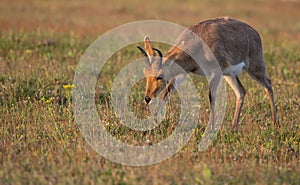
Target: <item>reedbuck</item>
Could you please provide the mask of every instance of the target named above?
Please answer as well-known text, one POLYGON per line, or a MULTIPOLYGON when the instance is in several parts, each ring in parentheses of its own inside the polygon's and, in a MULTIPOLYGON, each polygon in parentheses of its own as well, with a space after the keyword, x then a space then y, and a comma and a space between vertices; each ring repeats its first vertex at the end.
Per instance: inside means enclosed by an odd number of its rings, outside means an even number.
MULTIPOLYGON (((144 38, 145 49, 138 46, 139 50, 146 56, 148 65, 144 68, 143 72, 146 79, 146 90, 144 99, 147 104, 151 103, 154 98, 163 90, 165 90, 163 100, 166 100, 169 94, 174 91, 183 79, 184 75, 180 72, 173 69, 174 63, 182 68, 187 73, 191 72, 200 75, 206 75, 196 61, 188 55, 197 53, 203 57, 207 54, 207 49, 187 32, 191 32, 203 41, 214 56, 217 64, 222 73, 221 75, 213 74, 209 84, 209 95, 211 111, 210 116, 211 120, 214 120, 215 112, 216 85, 222 76, 236 94, 236 102, 235 111, 232 123, 232 129, 237 130, 241 110, 243 105, 246 92, 238 77, 238 76, 243 69, 255 80, 263 86, 269 97, 271 107, 273 123, 280 126, 277 118, 271 81, 267 76, 265 64, 263 56, 261 40, 257 31, 247 24, 230 18, 225 17, 201 22, 190 27, 179 36, 176 41, 174 46, 170 48, 164 58, 161 51, 152 47, 149 37, 144 38)), ((199 62, 208 64, 211 62, 209 57, 199 62)))

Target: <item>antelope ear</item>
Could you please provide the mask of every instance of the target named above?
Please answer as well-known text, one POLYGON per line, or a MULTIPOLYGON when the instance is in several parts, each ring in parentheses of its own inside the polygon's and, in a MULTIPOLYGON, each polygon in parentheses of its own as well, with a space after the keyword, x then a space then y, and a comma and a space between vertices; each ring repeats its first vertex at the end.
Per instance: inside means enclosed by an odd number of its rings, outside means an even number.
POLYGON ((144 47, 146 51, 150 58, 151 57, 155 56, 155 54, 152 48, 152 47, 149 37, 145 36, 144 39, 144 44, 145 46, 144 47))
POLYGON ((179 45, 175 46, 174 46, 171 48, 170 49, 167 54, 165 58, 169 60, 173 59, 174 58, 179 55, 182 51, 182 49, 185 43, 183 42, 185 41, 181 41, 181 43, 179 45))

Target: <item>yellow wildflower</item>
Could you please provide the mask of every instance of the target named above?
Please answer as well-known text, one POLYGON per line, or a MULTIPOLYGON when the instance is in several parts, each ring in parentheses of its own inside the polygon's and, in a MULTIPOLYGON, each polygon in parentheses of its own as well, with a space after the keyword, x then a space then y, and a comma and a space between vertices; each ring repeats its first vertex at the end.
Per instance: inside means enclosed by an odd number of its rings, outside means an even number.
POLYGON ((31 54, 32 52, 32 50, 28 49, 26 49, 25 52, 27 54, 31 54))
POLYGON ((62 88, 67 89, 71 89, 75 88, 75 85, 73 84, 67 84, 62 86, 64 87, 62 88))

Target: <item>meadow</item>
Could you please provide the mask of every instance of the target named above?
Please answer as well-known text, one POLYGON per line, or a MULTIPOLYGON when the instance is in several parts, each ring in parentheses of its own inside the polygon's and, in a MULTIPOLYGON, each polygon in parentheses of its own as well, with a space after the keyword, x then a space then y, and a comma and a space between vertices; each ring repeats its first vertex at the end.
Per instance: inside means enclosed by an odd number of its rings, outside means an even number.
MULTIPOLYGON (((0 0, 0 184, 299 184, 300 180, 300 47, 300 1, 259 0, 197 1, 198 0, 160 2, 155 0, 145 3, 137 0, 129 1, 114 0, 105 2, 91 1, 74 1, 0 0), (228 88, 228 97, 225 118, 220 131, 212 144, 207 150, 199 152, 197 148, 209 117, 208 85, 204 78, 193 76, 203 109, 199 113, 199 123, 189 143, 175 155, 160 163, 148 166, 135 167, 118 164, 102 157, 88 145, 74 120, 71 98, 74 73, 83 53, 92 42, 104 33, 115 27, 132 21, 152 19, 169 21, 185 26, 210 18, 228 16, 247 22, 259 31, 262 39, 268 75, 272 80, 279 120, 282 127, 278 128, 272 124, 268 98, 262 87, 243 72, 240 78, 247 92, 238 132, 232 132, 231 128, 235 99, 234 93, 228 88)), ((178 98, 175 93, 169 108, 169 121, 152 130, 145 132, 133 131, 119 124, 109 104, 111 86, 115 76, 125 64, 141 55, 133 44, 121 50, 111 57, 100 76, 95 90, 97 107, 100 117, 108 123, 107 128, 113 136, 123 141, 137 145, 142 145, 148 140, 158 142, 171 134, 176 124, 178 98)), ((140 117, 144 117, 148 112, 146 106, 142 103, 145 85, 145 81, 140 81, 132 90, 130 96, 132 110, 140 117)), ((167 52, 167 47, 159 43, 154 43, 156 47, 162 48, 163 52, 167 52)))

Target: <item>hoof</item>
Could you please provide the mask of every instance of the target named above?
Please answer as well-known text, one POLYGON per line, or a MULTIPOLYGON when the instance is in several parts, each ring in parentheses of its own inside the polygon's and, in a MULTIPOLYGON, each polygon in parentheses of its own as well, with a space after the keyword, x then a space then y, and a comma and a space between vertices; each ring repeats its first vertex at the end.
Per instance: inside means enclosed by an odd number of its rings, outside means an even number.
POLYGON ((234 125, 233 127, 232 125, 232 131, 234 132, 238 131, 238 125, 234 125))

